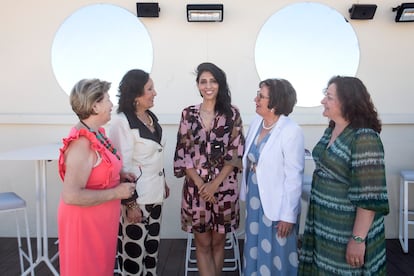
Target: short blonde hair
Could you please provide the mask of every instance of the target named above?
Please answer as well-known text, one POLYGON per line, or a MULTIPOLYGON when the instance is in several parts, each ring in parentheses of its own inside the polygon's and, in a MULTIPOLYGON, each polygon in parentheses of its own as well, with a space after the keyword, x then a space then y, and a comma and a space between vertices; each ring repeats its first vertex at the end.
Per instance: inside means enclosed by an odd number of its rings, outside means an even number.
POLYGON ((94 104, 104 99, 104 94, 108 92, 110 88, 111 83, 97 79, 82 79, 73 86, 70 96, 70 103, 73 110, 80 120, 86 119, 92 115, 96 114, 93 109, 94 104))

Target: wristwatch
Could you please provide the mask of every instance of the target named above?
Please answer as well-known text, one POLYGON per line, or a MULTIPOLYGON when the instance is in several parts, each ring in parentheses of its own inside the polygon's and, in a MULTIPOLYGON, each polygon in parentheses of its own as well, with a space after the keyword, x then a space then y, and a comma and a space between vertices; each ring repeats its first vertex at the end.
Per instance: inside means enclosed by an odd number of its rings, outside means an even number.
POLYGON ((352 239, 358 243, 362 243, 365 242, 366 239, 361 237, 362 236, 353 235, 352 233, 352 239))

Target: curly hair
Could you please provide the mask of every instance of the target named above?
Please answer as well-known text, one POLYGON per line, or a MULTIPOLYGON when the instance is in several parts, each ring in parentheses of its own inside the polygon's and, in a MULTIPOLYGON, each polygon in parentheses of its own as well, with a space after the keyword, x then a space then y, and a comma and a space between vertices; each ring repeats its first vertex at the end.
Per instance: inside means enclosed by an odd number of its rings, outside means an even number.
MULTIPOLYGON (((360 79, 355 77, 339 76, 334 76, 329 80, 328 85, 335 84, 338 99, 341 104, 341 112, 343 117, 349 122, 351 127, 356 128, 370 128, 380 133, 382 128, 380 119, 379 120, 377 111, 373 103, 370 95, 367 89, 360 79)), ((332 127, 336 124, 331 120, 328 126, 332 127)))
POLYGON ((117 96, 119 96, 117 114, 122 112, 127 113, 135 113, 135 98, 140 96, 144 94, 144 86, 148 81, 150 77, 148 73, 142 70, 138 69, 132 69, 125 74, 122 79, 120 83, 118 88, 118 92, 117 96))
POLYGON ((231 107, 231 93, 227 83, 226 76, 225 72, 214 64, 206 62, 197 66, 196 72, 197 76, 196 81, 198 84, 200 76, 204 72, 209 72, 212 74, 219 85, 219 89, 215 106, 215 111, 228 117, 230 117, 233 115, 231 107))

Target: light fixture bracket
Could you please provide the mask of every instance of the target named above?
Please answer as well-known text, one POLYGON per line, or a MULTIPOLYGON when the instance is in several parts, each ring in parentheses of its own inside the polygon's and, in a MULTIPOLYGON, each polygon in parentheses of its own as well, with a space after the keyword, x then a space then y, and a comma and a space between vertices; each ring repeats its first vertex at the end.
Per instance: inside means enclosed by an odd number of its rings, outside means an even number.
POLYGON ((223 20, 223 5, 221 4, 187 4, 187 21, 190 22, 222 22, 223 20))

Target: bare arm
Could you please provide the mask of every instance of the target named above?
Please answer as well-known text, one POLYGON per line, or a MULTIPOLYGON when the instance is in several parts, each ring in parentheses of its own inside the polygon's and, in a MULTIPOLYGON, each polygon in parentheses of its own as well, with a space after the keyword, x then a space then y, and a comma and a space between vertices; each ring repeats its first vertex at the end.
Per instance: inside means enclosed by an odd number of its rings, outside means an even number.
POLYGON ((65 153, 65 160, 66 170, 62 193, 62 198, 65 203, 74 205, 87 206, 92 206, 100 204, 107 201, 118 199, 128 198, 133 190, 135 184, 131 183, 122 183, 116 187, 110 189, 100 190, 96 190, 86 189, 86 184, 97 158, 96 153, 90 149, 90 143, 88 139, 82 137, 77 140, 72 142, 65 153))
POLYGON ((204 183, 203 179, 199 176, 196 170, 197 169, 191 168, 190 169, 186 169, 186 173, 187 177, 188 177, 193 180, 193 181, 198 188, 200 190, 202 186, 204 183))
MULTIPOLYGON (((353 235, 358 236, 365 239, 373 221, 376 212, 361 208, 357 208, 357 211, 353 229, 353 235)), ((362 266, 364 262, 365 251, 366 247, 365 242, 359 243, 351 237, 348 243, 346 257, 348 263, 353 266, 362 266), (358 259, 357 264, 355 263, 358 259)))

